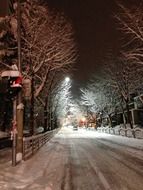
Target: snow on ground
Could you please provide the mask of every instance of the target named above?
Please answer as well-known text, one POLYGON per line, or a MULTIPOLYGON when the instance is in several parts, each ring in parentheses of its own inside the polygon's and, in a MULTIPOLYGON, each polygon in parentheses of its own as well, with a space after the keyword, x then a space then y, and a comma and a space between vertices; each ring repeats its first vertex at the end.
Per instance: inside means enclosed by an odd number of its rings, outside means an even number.
POLYGON ((23 162, 15 167, 12 167, 9 162, 6 164, 0 164, 0 190, 21 190, 19 189, 28 190, 141 190, 143 186, 143 146, 143 140, 111 135, 83 129, 79 129, 78 131, 74 131, 72 127, 67 128, 65 127, 60 130, 58 134, 37 152, 32 158, 27 161, 23 162))
POLYGON ((70 134, 70 138, 87 138, 94 139, 98 140, 104 144, 112 145, 112 147, 120 147, 125 150, 130 154, 136 154, 139 158, 143 158, 143 139, 138 139, 132 138, 121 136, 113 135, 105 133, 98 132, 94 130, 90 131, 91 130, 79 129, 79 133, 72 133, 70 134))
POLYGON ((119 143, 123 145, 129 146, 143 150, 143 139, 138 139, 132 138, 121 136, 113 135, 105 133, 98 132, 94 130, 79 129, 79 132, 81 133, 72 133, 70 134, 70 138, 96 138, 98 138, 96 139, 101 138, 105 139, 110 140, 113 142, 119 143))
POLYGON ((126 137, 121 136, 117 136, 103 133, 98 133, 97 136, 97 138, 102 138, 106 139, 111 140, 114 142, 119 143, 124 145, 129 146, 143 150, 143 139, 138 139, 126 137))
POLYGON ((12 156, 11 149, 9 148, 3 148, 5 149, 0 149, 0 166, 6 163, 11 163, 11 154, 12 156))

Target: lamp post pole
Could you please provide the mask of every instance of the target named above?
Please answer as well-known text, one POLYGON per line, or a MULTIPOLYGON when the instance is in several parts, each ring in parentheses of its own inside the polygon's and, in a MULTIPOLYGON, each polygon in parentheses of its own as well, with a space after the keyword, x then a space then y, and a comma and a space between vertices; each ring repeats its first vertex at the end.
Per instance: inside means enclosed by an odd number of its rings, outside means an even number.
POLYGON ((22 71, 21 66, 21 11, 20 0, 17 0, 17 23, 18 27, 17 25, 17 31, 18 45, 18 67, 20 73, 22 71))
MULTIPOLYGON (((17 151, 16 149, 17 157, 17 161, 21 161, 22 160, 23 152, 23 106, 24 108, 22 101, 22 92, 20 91, 17 98, 17 112, 16 116, 17 122, 17 151)), ((18 69, 20 73, 22 73, 22 69, 21 56, 21 9, 20 0, 17 0, 17 32, 18 48, 18 69)))
POLYGON ((13 116, 12 129, 11 133, 12 147, 12 166, 16 166, 16 162, 17 164, 16 160, 16 156, 17 142, 17 129, 16 122, 17 124, 16 119, 17 107, 16 109, 17 105, 17 102, 15 97, 13 100, 13 116))

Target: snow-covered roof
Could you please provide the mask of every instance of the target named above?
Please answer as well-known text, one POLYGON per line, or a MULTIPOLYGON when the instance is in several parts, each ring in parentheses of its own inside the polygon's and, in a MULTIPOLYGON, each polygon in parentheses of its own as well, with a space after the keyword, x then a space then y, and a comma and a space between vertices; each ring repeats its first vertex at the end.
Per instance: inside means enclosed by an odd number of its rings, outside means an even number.
POLYGON ((17 77, 21 76, 21 73, 20 72, 16 70, 17 71, 13 70, 6 70, 8 71, 3 71, 1 75, 1 77, 17 77))

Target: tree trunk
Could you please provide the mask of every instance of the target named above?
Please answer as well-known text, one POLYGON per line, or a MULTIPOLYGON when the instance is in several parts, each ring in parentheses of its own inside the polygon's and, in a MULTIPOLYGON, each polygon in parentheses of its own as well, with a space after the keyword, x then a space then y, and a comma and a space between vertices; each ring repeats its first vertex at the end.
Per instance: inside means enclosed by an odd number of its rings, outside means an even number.
POLYGON ((108 115, 109 127, 112 127, 112 119, 110 114, 108 115))
POLYGON ((45 99, 44 113, 44 132, 48 131, 47 130, 48 124, 48 113, 47 109, 48 103, 48 94, 45 99))
POLYGON ((131 128, 132 129, 133 129, 132 120, 131 122, 130 113, 128 102, 129 104, 128 100, 126 100, 126 104, 127 118, 127 123, 129 123, 131 128))
POLYGON ((34 133, 34 73, 32 73, 31 86, 31 95, 30 110, 30 134, 33 135, 34 133))

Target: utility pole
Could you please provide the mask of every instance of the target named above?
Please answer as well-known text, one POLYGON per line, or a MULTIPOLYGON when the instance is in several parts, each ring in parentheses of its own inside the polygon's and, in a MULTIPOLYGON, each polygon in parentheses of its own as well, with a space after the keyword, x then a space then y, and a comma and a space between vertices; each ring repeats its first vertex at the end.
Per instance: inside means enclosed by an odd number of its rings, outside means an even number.
POLYGON ((17 140, 17 128, 16 124, 17 124, 16 120, 17 106, 17 102, 15 96, 13 99, 13 116, 12 129, 11 133, 12 147, 12 166, 16 166, 16 162, 17 164, 16 159, 16 154, 17 140))
MULTIPOLYGON (((21 161, 22 160, 23 152, 23 112, 24 106, 22 102, 22 92, 20 91, 17 98, 17 112, 16 116, 17 122, 17 142, 16 155, 17 161, 21 161)), ((17 28, 17 32, 18 48, 18 69, 20 73, 22 73, 22 69, 21 54, 21 7, 20 0, 17 0, 17 26, 18 24, 17 28)))

